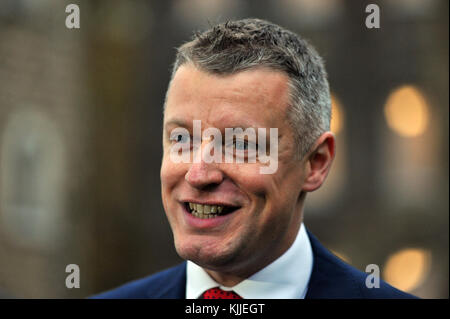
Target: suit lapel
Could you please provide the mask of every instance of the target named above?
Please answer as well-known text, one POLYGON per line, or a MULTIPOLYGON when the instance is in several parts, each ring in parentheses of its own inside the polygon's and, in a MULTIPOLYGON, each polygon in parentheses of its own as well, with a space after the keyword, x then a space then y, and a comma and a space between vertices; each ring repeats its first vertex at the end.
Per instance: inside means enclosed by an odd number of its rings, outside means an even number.
POLYGON ((305 299, 324 299, 347 298, 361 298, 362 295, 357 283, 348 270, 347 266, 324 247, 320 243, 315 236, 308 231, 308 236, 309 236, 313 252, 314 260, 313 269, 309 283, 308 290, 305 299))
POLYGON ((169 272, 164 276, 164 280, 160 280, 161 284, 156 287, 152 287, 148 292, 148 296, 151 298, 162 299, 185 299, 186 279, 186 262, 184 262, 179 265, 175 267, 169 272))

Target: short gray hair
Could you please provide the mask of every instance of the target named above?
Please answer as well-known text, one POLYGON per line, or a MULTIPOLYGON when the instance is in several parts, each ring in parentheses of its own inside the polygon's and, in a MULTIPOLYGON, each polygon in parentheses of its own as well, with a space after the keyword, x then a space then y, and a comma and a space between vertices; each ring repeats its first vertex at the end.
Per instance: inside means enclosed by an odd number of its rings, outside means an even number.
POLYGON ((329 130, 331 115, 331 102, 328 82, 323 60, 309 43, 298 35, 277 25, 264 20, 256 19, 244 19, 219 24, 201 33, 195 33, 192 40, 179 47, 172 71, 172 79, 180 66, 186 63, 191 63, 199 69, 216 74, 230 74, 260 66, 264 66, 284 72, 289 76, 290 100, 289 110, 287 116, 289 123, 293 129, 297 150, 297 158, 301 159, 310 149, 321 134, 329 130))

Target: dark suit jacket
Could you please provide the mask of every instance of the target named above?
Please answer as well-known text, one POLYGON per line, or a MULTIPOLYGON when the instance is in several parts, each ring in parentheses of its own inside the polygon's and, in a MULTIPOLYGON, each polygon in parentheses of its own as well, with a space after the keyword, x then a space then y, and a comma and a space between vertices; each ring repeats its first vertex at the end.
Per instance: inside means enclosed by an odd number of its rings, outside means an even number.
MULTIPOLYGON (((417 298, 413 296, 396 289, 380 279, 380 288, 367 288, 365 282, 368 274, 360 271, 353 267, 345 263, 335 256, 319 243, 319 242, 309 231, 308 234, 312 248, 314 261, 313 268, 306 295, 306 299, 337 299, 344 298, 348 299, 363 298, 377 299, 400 298, 417 298)), ((185 299, 186 271, 186 261, 179 265, 150 276, 131 282, 112 290, 94 296, 91 298, 103 298, 120 299, 124 298, 185 299)))

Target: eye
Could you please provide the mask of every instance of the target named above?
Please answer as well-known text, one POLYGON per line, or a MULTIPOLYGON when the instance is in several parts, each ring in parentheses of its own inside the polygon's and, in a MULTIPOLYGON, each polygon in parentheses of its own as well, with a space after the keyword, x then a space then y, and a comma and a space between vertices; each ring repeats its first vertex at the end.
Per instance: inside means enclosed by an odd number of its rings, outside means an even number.
POLYGON ((251 140, 249 140, 242 138, 235 138, 233 141, 233 145, 232 145, 235 150, 244 151, 246 152, 255 151, 257 150, 258 146, 256 143, 251 140))
POLYGON ((224 147, 225 154, 228 154, 228 156, 234 156, 237 158, 246 158, 250 156, 252 158, 254 157, 257 151, 258 147, 257 143, 252 140, 254 139, 249 139, 245 137, 236 137, 236 136, 231 139, 225 141, 225 149, 224 147))
POLYGON ((188 133, 178 132, 172 132, 171 137, 170 135, 170 140, 175 143, 180 143, 184 144, 185 143, 189 143, 190 141, 190 136, 188 133))
POLYGON ((188 141, 188 137, 185 136, 181 134, 177 134, 175 140, 176 142, 180 142, 183 143, 188 141))
POLYGON ((237 150, 248 150, 249 144, 248 146, 248 141, 240 139, 233 141, 234 148, 237 150))

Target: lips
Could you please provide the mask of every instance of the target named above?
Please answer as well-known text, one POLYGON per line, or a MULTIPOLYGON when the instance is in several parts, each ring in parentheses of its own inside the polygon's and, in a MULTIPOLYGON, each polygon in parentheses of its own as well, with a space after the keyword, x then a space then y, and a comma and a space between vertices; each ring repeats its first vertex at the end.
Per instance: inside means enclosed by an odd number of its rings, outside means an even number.
POLYGON ((228 214, 233 212, 240 208, 238 207, 229 205, 213 204, 205 204, 193 202, 185 202, 186 210, 196 217, 202 219, 209 219, 228 214))

